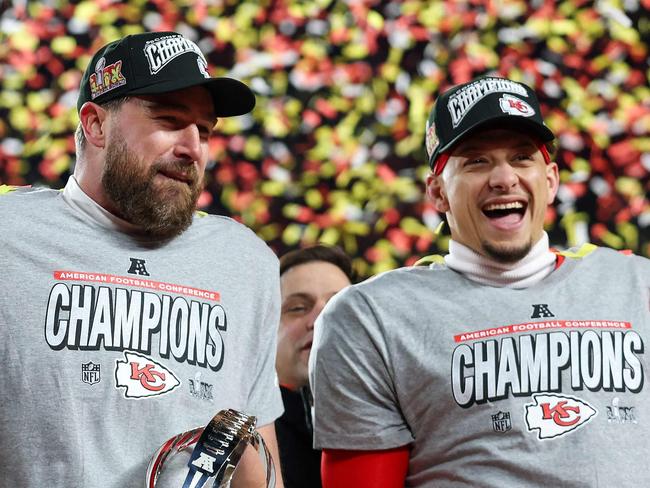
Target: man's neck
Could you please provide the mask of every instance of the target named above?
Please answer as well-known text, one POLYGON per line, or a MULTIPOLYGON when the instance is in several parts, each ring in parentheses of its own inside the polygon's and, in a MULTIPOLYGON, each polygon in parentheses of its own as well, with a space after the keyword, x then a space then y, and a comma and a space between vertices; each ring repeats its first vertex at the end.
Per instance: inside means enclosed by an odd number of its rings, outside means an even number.
POLYGON ((63 192, 63 198, 71 207, 80 212, 87 218, 107 228, 117 230, 131 234, 137 233, 138 229, 132 224, 118 217, 110 212, 86 193, 79 183, 75 176, 71 176, 66 185, 63 192))
POLYGON ((540 239, 522 259, 513 263, 503 263, 482 255, 461 243, 451 240, 449 247, 449 254, 445 256, 445 262, 449 268, 462 274, 472 281, 491 286, 513 288, 527 288, 541 281, 553 271, 555 263, 555 255, 549 248, 548 235, 544 232, 540 239))

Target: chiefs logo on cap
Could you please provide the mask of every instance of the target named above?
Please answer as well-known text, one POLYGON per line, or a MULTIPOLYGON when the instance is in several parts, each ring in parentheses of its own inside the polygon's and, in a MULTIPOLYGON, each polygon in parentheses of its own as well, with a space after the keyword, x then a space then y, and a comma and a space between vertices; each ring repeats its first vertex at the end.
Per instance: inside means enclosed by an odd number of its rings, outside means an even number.
POLYGON ((504 94, 499 100, 500 106, 503 112, 511 115, 515 115, 529 117, 535 115, 534 109, 526 102, 515 96, 507 94, 504 94))

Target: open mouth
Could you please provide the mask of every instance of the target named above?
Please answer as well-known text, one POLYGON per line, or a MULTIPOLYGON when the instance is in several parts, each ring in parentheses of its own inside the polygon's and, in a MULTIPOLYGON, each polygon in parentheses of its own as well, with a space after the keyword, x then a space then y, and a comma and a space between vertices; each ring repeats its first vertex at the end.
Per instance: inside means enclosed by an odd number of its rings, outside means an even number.
POLYGON ((499 203, 492 203, 485 205, 482 209, 483 213, 490 219, 490 221, 499 226, 507 226, 517 224, 523 219, 527 208, 527 202, 516 201, 515 202, 499 203))

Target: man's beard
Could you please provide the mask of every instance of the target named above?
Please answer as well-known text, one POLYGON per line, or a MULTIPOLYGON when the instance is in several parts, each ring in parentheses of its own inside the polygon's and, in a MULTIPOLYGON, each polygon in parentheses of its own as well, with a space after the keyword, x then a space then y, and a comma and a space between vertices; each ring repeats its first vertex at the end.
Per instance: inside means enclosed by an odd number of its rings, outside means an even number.
POLYGON ((103 188, 115 207, 120 217, 141 229, 147 235, 162 238, 171 238, 180 234, 190 226, 195 208, 201 191, 201 180, 194 165, 181 161, 162 162, 157 160, 149 168, 132 152, 128 148, 122 137, 118 134, 109 141, 102 178, 103 188), (169 171, 182 173, 192 180, 189 184, 171 180, 156 184, 153 180, 162 168, 169 171))
POLYGON ((530 251, 532 247, 532 242, 530 241, 526 244, 520 247, 497 247, 493 246, 488 242, 483 241, 482 244, 483 251, 491 258, 498 262, 509 264, 514 263, 524 258, 530 251))

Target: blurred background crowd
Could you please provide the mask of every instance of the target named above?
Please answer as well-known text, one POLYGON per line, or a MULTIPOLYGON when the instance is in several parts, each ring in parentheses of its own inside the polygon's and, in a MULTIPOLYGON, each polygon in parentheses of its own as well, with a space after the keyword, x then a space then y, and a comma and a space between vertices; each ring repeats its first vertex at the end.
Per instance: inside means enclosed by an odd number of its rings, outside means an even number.
POLYGON ((175 30, 194 40, 207 56, 212 74, 233 76, 246 82, 256 93, 258 103, 252 114, 220 121, 210 145, 211 161, 199 206, 204 211, 232 216, 254 229, 277 253, 319 242, 339 245, 351 256, 360 278, 414 262, 421 256, 447 251, 448 229, 438 230, 441 218, 424 197, 424 180, 428 170, 424 147, 425 120, 439 92, 481 74, 495 74, 525 82, 537 90, 549 126, 558 135, 561 184, 555 209, 548 211, 546 223, 552 246, 562 249, 588 241, 650 257, 650 75, 648 43, 650 36, 650 0, 446 0, 346 0, 172 0, 0 1, 0 184, 63 187, 74 166, 74 130, 78 121, 75 105, 79 81, 93 51, 122 35, 149 30, 175 30))

